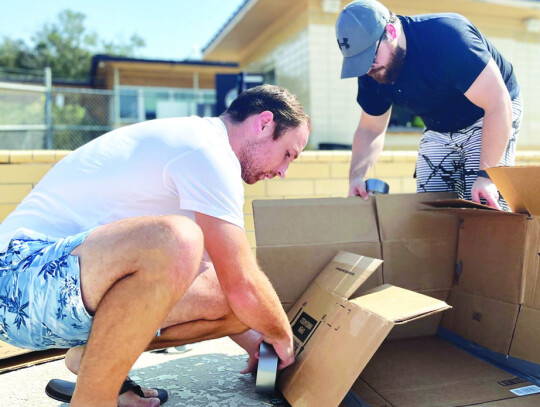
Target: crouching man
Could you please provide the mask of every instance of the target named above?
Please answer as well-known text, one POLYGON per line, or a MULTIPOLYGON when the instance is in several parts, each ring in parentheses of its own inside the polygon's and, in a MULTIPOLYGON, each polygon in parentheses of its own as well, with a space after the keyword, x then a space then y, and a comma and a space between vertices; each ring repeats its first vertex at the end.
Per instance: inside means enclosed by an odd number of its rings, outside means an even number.
POLYGON ((155 389, 131 388, 125 376, 143 350, 179 345, 230 335, 250 353, 248 371, 255 367, 254 355, 262 339, 273 345, 280 359, 281 369, 293 363, 292 333, 285 313, 270 282, 257 265, 243 228, 243 180, 249 184, 277 176, 285 177, 289 164, 299 155, 307 143, 311 121, 294 95, 277 86, 263 85, 242 93, 222 116, 215 118, 194 117, 153 120, 114 130, 81 147, 56 164, 0 227, 0 339, 15 346, 35 350, 70 347, 65 362, 78 378, 71 402, 71 406, 157 406, 164 398, 155 389))

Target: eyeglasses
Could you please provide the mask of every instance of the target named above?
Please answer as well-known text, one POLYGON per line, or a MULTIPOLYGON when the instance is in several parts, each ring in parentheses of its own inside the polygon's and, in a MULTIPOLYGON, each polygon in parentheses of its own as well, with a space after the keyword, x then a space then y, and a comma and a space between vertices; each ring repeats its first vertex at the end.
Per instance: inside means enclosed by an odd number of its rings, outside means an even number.
POLYGON ((372 65, 376 63, 375 62, 377 58, 378 51, 381 43, 386 32, 386 30, 384 30, 379 39, 378 42, 377 46, 375 50, 375 55, 373 60, 372 65))

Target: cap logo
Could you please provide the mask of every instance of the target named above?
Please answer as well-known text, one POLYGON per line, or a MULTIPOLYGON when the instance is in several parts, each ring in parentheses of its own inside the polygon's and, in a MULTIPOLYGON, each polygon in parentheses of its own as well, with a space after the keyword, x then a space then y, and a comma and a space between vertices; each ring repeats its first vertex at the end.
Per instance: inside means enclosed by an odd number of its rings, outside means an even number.
POLYGON ((345 49, 349 49, 350 47, 350 45, 348 43, 348 38, 343 38, 343 42, 340 42, 338 37, 337 41, 338 43, 338 45, 341 51, 343 48, 341 47, 345 47, 345 49))

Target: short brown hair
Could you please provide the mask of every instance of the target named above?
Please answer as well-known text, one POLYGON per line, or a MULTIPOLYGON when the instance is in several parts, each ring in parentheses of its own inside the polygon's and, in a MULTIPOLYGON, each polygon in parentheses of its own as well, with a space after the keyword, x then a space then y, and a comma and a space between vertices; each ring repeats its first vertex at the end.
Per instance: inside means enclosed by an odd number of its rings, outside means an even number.
POLYGON ((286 130, 297 127, 305 123, 310 127, 310 118, 304 111, 303 107, 296 97, 286 89, 273 85, 266 84, 249 89, 243 92, 235 99, 224 113, 235 123, 241 123, 250 116, 265 111, 269 111, 273 113, 273 119, 275 123, 274 140, 278 139, 286 130))

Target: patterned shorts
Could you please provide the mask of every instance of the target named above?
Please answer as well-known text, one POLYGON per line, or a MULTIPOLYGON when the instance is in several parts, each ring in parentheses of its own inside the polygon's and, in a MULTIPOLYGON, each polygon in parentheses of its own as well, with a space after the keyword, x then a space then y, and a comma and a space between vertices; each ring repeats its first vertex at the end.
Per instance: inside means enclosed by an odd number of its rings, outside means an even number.
POLYGON ((83 242, 89 231, 63 239, 51 240, 47 239, 39 240, 19 236, 11 241, 6 252, 0 254, 0 339, 15 346, 33 350, 42 350, 52 348, 68 348, 86 343, 93 319, 86 311, 81 296, 78 257, 70 255, 71 251, 83 242))
MULTIPOLYGON (((420 142, 419 153, 416 169, 417 187, 417 192, 434 192, 453 191, 457 192, 460 198, 471 200, 471 189, 476 179, 480 163, 483 117, 470 126, 457 132, 442 133, 426 129, 420 142)), ((514 166, 516 148, 522 116, 522 97, 518 96, 512 102, 512 126, 507 147, 499 163, 502 166, 514 166)), ((508 206, 503 197, 499 195, 499 203, 503 209, 509 210, 508 206)))

